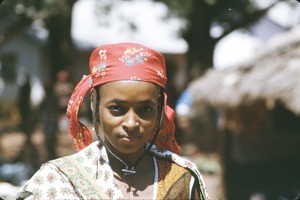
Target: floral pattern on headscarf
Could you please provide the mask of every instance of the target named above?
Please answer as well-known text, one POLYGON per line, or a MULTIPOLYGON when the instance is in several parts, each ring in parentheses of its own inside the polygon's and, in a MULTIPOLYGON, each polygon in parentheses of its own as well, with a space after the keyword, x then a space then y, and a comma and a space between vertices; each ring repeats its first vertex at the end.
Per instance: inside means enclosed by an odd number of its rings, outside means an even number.
MULTIPOLYGON (((164 89, 167 82, 165 60, 161 54, 145 46, 134 43, 120 43, 116 44, 103 45, 95 49, 90 56, 89 66, 91 74, 83 77, 76 87, 70 99, 67 111, 67 115, 70 120, 70 124, 69 127, 72 138, 73 137, 76 148, 79 150, 90 144, 92 140, 91 134, 87 127, 79 121, 78 114, 81 108, 87 92, 100 85, 110 82, 122 80, 133 80, 150 82, 159 86, 164 89)), ((179 153, 180 149, 175 140, 174 133, 175 129, 174 120, 174 110, 168 106, 166 100, 168 95, 164 94, 165 98, 164 107, 164 113, 163 126, 155 143, 159 147, 163 149, 179 153)))

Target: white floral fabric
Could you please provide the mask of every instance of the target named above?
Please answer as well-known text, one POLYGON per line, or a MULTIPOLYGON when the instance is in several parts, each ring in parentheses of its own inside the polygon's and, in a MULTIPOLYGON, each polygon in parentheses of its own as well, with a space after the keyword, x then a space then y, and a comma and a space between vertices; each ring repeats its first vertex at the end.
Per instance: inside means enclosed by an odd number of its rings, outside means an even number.
MULTIPOLYGON (((40 199, 82 199, 82 197, 77 189, 64 174, 54 163, 60 159, 44 163, 41 167, 29 181, 23 185, 19 191, 18 196, 21 199, 31 200, 40 199)), ((122 199, 123 197, 122 192, 115 183, 111 167, 110 168, 106 150, 103 146, 99 151, 98 142, 93 142, 93 143, 78 153, 72 155, 72 158, 76 159, 88 173, 97 183, 106 195, 111 199, 122 199)), ((196 168, 194 164, 169 151, 163 151, 154 146, 153 145, 150 151, 154 157, 169 158, 171 161, 176 163, 180 166, 187 168, 192 169, 198 177, 200 181, 200 185, 203 189, 204 196, 208 197, 201 175, 196 168)), ((156 169, 155 175, 156 177, 158 173, 156 169)), ((157 184, 153 185, 157 187, 157 184)), ((153 189, 157 191, 157 188, 153 189)), ((156 199, 155 195, 153 199, 156 199)))

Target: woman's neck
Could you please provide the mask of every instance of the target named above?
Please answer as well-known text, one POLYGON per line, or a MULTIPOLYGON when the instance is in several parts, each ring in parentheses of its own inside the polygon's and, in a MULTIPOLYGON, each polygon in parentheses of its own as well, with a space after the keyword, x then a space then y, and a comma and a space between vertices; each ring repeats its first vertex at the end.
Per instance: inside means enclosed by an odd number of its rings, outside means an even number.
MULTIPOLYGON (((134 169, 134 173, 126 173, 126 168, 123 164, 113 157, 111 158, 109 155, 109 159, 110 165, 115 175, 121 179, 125 178, 127 180, 136 179, 133 177, 139 177, 149 173, 154 169, 152 157, 148 154, 146 154, 141 160, 138 164, 134 169)), ((129 171, 130 171, 132 166, 129 166, 129 171)))
POLYGON ((138 151, 134 153, 124 153, 120 152, 115 148, 108 142, 106 142, 107 140, 105 142, 105 146, 110 149, 106 152, 108 152, 108 157, 109 155, 110 160, 118 160, 118 162, 120 162, 115 156, 116 156, 123 161, 129 167, 133 166, 138 159, 142 156, 145 150, 143 146, 139 151, 138 151), (111 152, 115 155, 114 157, 112 154, 111 156, 111 152))
POLYGON ((153 163, 152 158, 147 152, 143 156, 144 151, 144 149, 143 149, 137 153, 133 154, 123 154, 119 152, 110 145, 107 145, 107 148, 109 148, 109 150, 107 150, 107 153, 110 165, 113 171, 119 175, 120 176, 122 176, 127 172, 123 170, 128 170, 130 171, 134 166, 134 173, 131 174, 133 174, 137 173, 141 174, 153 169, 153 163), (140 160, 135 167, 134 165, 136 164, 136 163, 139 158, 140 160), (112 154, 112 153, 116 155, 112 155, 112 154), (118 160, 121 159, 122 161, 118 160))

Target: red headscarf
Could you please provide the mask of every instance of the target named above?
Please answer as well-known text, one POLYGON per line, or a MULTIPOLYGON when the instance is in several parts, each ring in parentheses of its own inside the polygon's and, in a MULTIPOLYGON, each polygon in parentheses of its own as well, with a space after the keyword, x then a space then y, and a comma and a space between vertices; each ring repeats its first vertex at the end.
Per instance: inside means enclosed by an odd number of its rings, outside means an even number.
MULTIPOLYGON (((83 77, 76 87, 69 101, 67 112, 67 115, 70 120, 69 128, 76 147, 79 150, 89 145, 92 141, 92 137, 90 132, 87 127, 80 122, 78 118, 78 113, 82 106, 86 93, 95 87, 109 82, 121 80, 133 80, 151 82, 165 89, 167 79, 166 76, 166 71, 165 60, 161 54, 149 48, 139 44, 133 43, 120 43, 116 44, 103 45, 95 49, 92 53, 90 59, 89 66, 91 74, 83 77)), ((163 126, 155 143, 156 146, 165 150, 169 150, 176 153, 180 153, 180 148, 176 142, 174 136, 175 127, 174 122, 174 110, 167 105, 167 95, 164 94, 165 98, 164 107, 164 111, 163 126)))

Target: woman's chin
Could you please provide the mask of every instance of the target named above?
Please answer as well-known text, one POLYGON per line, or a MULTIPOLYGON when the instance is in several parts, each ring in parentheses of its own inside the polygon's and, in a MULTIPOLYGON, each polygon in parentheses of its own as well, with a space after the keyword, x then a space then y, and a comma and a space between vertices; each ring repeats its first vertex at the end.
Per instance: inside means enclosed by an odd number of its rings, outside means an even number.
POLYGON ((135 144, 131 143, 125 143, 124 145, 124 142, 121 146, 120 144, 117 149, 120 153, 125 154, 135 154, 140 152, 144 150, 144 145, 139 146, 135 144))

